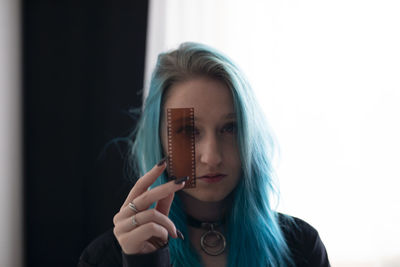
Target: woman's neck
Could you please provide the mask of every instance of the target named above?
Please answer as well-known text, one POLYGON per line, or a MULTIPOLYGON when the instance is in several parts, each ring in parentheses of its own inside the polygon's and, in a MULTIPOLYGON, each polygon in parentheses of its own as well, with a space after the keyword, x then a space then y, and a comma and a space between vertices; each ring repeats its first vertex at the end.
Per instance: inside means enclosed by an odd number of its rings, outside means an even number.
POLYGON ((230 207, 232 203, 233 199, 233 194, 228 195, 225 199, 217 202, 208 202, 199 200, 182 191, 179 191, 178 194, 183 206, 185 213, 198 220, 211 222, 216 221, 221 221, 224 217, 227 211, 230 207))

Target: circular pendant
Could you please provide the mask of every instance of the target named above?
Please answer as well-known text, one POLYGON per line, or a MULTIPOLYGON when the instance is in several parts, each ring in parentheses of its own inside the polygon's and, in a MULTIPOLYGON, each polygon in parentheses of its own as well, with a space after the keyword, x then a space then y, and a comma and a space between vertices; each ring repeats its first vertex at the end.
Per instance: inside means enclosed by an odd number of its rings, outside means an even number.
POLYGON ((221 232, 211 229, 202 235, 201 240, 201 247, 208 255, 215 256, 222 254, 224 251, 226 246, 226 242, 225 238, 222 234, 221 232))

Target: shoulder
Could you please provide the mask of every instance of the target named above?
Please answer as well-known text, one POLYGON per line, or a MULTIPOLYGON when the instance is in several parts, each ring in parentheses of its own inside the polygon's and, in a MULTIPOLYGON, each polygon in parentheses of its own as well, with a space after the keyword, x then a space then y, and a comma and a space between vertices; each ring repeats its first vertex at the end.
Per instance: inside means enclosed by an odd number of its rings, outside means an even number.
POLYGON ((296 217, 280 213, 278 213, 279 224, 285 236, 291 240, 296 241, 294 240, 301 241, 310 241, 315 239, 319 235, 317 230, 315 228, 305 221, 296 217))
POLYGON ((292 254, 292 256, 297 266, 330 266, 327 253, 324 245, 319 236, 318 232, 315 228, 305 221, 295 217, 279 213, 278 212, 279 224, 283 233, 288 246, 292 254))
POLYGON ((98 237, 87 246, 82 253, 80 257, 78 266, 83 267, 96 266, 100 267, 105 266, 122 266, 121 253, 121 249, 113 233, 112 228, 106 232, 98 237))

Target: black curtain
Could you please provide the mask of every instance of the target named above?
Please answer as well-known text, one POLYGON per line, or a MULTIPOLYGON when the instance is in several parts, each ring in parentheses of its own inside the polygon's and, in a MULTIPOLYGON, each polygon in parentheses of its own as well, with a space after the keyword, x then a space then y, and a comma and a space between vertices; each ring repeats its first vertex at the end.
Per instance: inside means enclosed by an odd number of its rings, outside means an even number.
POLYGON ((129 111, 141 106, 143 81, 148 5, 148 1, 114 1, 98 0, 94 1, 52 0, 44 1, 26 0, 22 2, 23 74, 24 130, 25 266, 76 266, 80 253, 94 238, 111 227, 113 215, 117 212, 131 186, 124 178, 124 154, 126 147, 121 145, 121 152, 116 145, 105 145, 116 138, 126 136, 135 125, 135 119, 131 118, 129 111))

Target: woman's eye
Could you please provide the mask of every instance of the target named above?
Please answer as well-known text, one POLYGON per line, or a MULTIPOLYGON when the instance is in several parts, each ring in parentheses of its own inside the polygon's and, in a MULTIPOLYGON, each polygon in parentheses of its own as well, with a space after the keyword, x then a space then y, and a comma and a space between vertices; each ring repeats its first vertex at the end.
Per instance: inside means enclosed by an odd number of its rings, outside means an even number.
POLYGON ((236 134, 237 132, 237 127, 236 122, 233 122, 229 123, 223 126, 222 131, 223 133, 227 133, 236 134))
POLYGON ((198 134, 198 130, 195 127, 189 126, 185 126, 178 128, 179 129, 175 132, 178 134, 191 135, 193 132, 195 135, 198 134))

